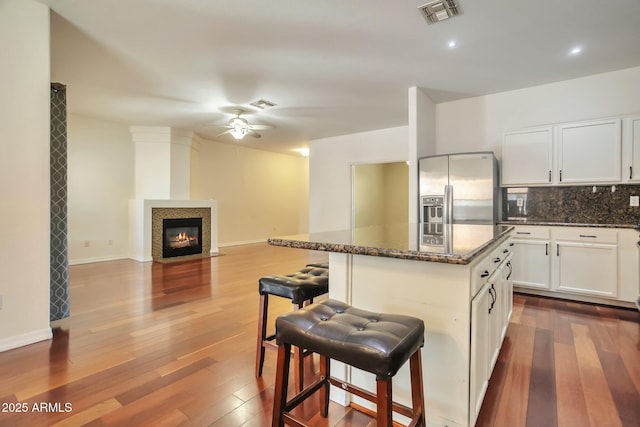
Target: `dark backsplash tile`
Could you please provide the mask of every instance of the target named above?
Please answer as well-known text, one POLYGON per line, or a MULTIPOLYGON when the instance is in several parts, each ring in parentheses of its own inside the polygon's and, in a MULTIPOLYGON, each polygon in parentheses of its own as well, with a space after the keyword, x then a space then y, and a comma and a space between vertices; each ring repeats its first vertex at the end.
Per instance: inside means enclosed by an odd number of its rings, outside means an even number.
POLYGON ((574 223, 607 224, 640 224, 640 207, 629 207, 629 196, 640 196, 640 185, 615 185, 615 192, 611 191, 612 186, 597 185, 595 194, 592 186, 548 187, 530 187, 526 189, 526 213, 515 210, 513 204, 508 203, 507 187, 502 189, 503 211, 503 219, 518 217, 525 218, 530 221, 574 223))

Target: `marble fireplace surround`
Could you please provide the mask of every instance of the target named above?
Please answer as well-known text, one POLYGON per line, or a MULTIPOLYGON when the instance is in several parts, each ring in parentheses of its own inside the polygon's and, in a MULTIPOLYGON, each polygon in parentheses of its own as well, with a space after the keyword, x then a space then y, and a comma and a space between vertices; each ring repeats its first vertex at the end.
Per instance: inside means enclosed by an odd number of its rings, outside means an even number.
POLYGON ((161 262, 176 261, 207 256, 214 256, 218 254, 217 226, 217 202, 213 200, 162 200, 137 199, 129 201, 130 227, 129 258, 140 262, 157 261, 161 262), (162 257, 162 219, 167 218, 191 218, 194 217, 203 217, 203 250, 202 254, 164 259, 162 257))

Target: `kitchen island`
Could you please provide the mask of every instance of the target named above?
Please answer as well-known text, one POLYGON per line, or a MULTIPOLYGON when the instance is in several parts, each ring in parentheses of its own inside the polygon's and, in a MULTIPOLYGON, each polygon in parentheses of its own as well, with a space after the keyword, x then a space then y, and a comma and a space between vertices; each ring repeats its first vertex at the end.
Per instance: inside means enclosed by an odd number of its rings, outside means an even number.
MULTIPOLYGON (((474 426, 505 333, 512 307, 512 290, 510 280, 510 226, 472 225, 465 224, 448 226, 437 241, 424 237, 419 224, 394 225, 273 238, 267 241, 273 245, 329 252, 330 277, 329 296, 366 310, 410 315, 423 319, 425 323, 425 344, 422 355, 427 426, 474 426)), ((368 390, 375 390, 375 377, 332 361, 332 373, 368 390)), ((406 404, 411 402, 408 366, 404 366, 394 379, 394 399, 406 404)), ((332 388, 332 399, 344 405, 351 403, 367 408, 372 408, 368 402, 347 395, 341 390, 332 388)), ((399 422, 407 421, 398 416, 399 422)))

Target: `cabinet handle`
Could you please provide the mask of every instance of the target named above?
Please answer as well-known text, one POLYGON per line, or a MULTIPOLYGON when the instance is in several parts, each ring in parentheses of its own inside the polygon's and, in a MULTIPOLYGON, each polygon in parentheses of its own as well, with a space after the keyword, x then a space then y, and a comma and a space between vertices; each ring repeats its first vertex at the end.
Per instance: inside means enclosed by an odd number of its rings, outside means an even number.
POLYGON ((548 251, 549 247, 549 245, 547 242, 545 245, 545 255, 547 256, 549 255, 548 251))
POLYGON ((494 285, 492 284, 488 291, 491 298, 492 299, 488 312, 491 313, 493 308, 496 301, 496 297, 495 292, 494 285))
POLYGON ((633 177, 632 165, 631 167, 630 165, 629 169, 630 173, 629 175, 629 179, 632 179, 633 177))
POLYGON ((497 256, 494 260, 493 259, 494 263, 498 263, 502 260, 498 257, 497 256))
POLYGON ((562 170, 560 170, 559 173, 559 180, 561 183, 562 179, 562 170))
POLYGON ((548 182, 551 183, 552 181, 552 172, 553 171, 549 170, 548 175, 548 182))
POLYGON ((493 295, 493 300, 489 310, 489 313, 491 313, 494 306, 497 300, 497 292, 494 287, 494 284, 491 285, 491 290, 493 290, 492 297, 493 295))
POLYGON ((487 277, 489 276, 489 272, 486 270, 482 273, 481 273, 480 277, 483 278, 487 277))
POLYGON ((579 237, 584 238, 597 238, 597 235, 586 235, 580 234, 579 237))
POLYGON ((509 250, 505 248, 503 251, 503 253, 508 253, 509 251, 509 250))
POLYGON ((514 244, 515 243, 511 242, 509 244, 510 247, 514 246, 514 244))
POLYGON ((513 267, 510 260, 509 262, 508 260, 507 265, 508 269, 509 267, 509 272, 506 278, 508 281, 512 275, 513 267))
POLYGON ((530 232, 523 232, 520 231, 516 232, 516 234, 523 235, 529 235, 532 233, 530 232))
POLYGON ((559 244, 557 244, 557 256, 559 256, 559 244))

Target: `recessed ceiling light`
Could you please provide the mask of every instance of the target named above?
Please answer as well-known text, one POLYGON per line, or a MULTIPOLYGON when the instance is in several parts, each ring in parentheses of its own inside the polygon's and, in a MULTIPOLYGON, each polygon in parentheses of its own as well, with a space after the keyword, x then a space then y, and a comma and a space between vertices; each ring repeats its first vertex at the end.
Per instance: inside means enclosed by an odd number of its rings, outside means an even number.
POLYGON ((456 41, 454 40, 448 42, 448 47, 451 48, 455 48, 457 45, 456 41))
POLYGON ((569 53, 571 54, 569 55, 577 55, 581 53, 582 51, 582 47, 579 46, 572 48, 569 53))

